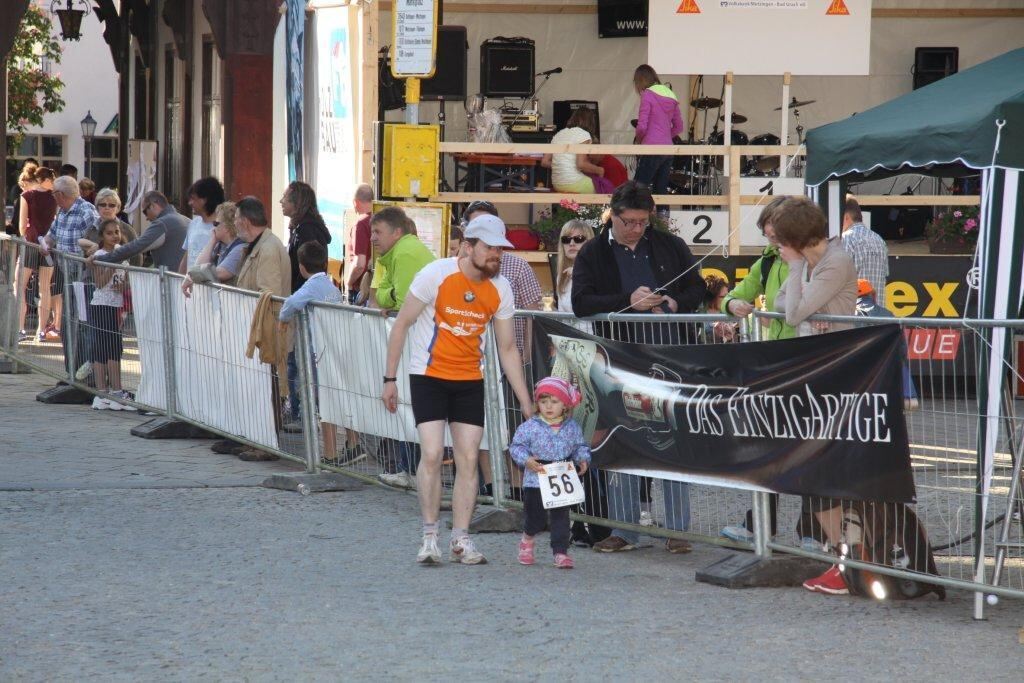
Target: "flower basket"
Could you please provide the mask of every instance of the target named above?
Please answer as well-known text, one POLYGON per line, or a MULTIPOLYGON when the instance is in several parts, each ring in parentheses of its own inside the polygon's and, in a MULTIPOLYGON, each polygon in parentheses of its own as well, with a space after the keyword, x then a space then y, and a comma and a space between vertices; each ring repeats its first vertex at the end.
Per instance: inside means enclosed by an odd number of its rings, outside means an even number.
POLYGON ((949 210, 939 214, 926 227, 925 231, 929 246, 930 253, 939 254, 970 254, 974 252, 978 237, 979 226, 978 207, 954 207, 949 210))
POLYGON ((541 241, 540 248, 549 251, 557 251, 559 234, 563 225, 570 220, 577 219, 588 223, 596 232, 600 230, 602 214, 606 207, 602 205, 582 205, 572 199, 562 199, 554 209, 549 208, 542 211, 538 220, 533 223, 531 229, 541 241))
MULTIPOLYGON (((575 219, 581 220, 589 224, 597 234, 606 220, 605 212, 609 209, 606 205, 582 205, 571 199, 562 199, 553 212, 550 208, 542 211, 539 219, 531 226, 531 230, 541 239, 540 249, 550 251, 557 251, 559 236, 562 227, 567 221, 575 219)), ((651 220, 655 229, 675 233, 675 219, 667 219, 652 213, 651 220)))
POLYGON ((946 255, 951 254, 973 254, 975 249, 975 244, 969 244, 963 240, 948 238, 935 238, 928 236, 927 240, 929 248, 929 252, 933 254, 942 254, 946 255))

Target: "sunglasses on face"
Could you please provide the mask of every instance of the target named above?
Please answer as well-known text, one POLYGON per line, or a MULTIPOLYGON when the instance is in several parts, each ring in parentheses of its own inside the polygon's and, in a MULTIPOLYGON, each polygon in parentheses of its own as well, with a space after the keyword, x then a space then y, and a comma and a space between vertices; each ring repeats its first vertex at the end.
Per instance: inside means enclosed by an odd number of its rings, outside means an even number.
POLYGON ((117 205, 113 203, 98 203, 96 208, 117 208, 117 205))
POLYGON ((213 227, 219 227, 221 224, 221 222, 217 221, 213 221, 212 224, 213 227))
POLYGON ((579 235, 577 236, 562 236, 560 239, 562 244, 567 245, 571 243, 581 244, 586 241, 586 237, 579 235))

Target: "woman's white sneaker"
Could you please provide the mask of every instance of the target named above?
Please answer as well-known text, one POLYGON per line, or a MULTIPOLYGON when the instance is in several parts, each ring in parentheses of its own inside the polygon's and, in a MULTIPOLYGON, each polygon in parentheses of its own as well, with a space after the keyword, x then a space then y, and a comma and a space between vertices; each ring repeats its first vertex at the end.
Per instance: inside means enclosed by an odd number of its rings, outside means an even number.
MULTIPOLYGON (((124 401, 133 400, 134 397, 125 390, 121 390, 113 393, 116 398, 126 400, 124 401)), ((118 403, 117 405, 119 410, 135 412, 138 409, 128 404, 122 404, 118 403)))
POLYGON ((92 409, 97 410, 108 410, 115 409, 117 408, 112 408, 112 404, 109 400, 96 396, 93 400, 92 405, 92 409))

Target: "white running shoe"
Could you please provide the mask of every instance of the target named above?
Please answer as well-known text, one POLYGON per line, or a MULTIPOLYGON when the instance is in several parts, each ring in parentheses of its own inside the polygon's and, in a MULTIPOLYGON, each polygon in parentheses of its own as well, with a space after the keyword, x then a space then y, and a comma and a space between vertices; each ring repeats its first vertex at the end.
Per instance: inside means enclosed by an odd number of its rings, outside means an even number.
POLYGON ((437 534, 424 534, 421 548, 417 556, 417 562, 426 565, 436 565, 441 563, 441 553, 438 546, 437 534))
POLYGON ((720 531, 720 535, 731 540, 739 542, 752 542, 754 538, 754 534, 749 530, 744 527, 746 526, 741 524, 739 525, 726 526, 720 531))
POLYGON ((469 536, 462 536, 464 537, 450 539, 450 561, 469 565, 486 564, 487 561, 483 554, 476 549, 473 542, 469 536))
POLYGON ((399 488, 416 490, 416 479, 406 472, 398 472, 396 473, 383 473, 378 475, 378 479, 386 485, 399 488))
POLYGON ((113 409, 110 401, 106 399, 96 396, 93 400, 92 405, 92 409, 97 410, 109 410, 113 409))

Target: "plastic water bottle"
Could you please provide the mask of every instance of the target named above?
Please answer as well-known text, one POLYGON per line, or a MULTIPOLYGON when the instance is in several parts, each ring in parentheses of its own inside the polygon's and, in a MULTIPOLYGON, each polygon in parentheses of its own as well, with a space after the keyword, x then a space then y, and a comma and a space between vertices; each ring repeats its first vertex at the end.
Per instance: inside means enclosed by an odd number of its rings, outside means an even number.
POLYGON ((311 492, 308 486, 303 483, 299 483, 296 490, 303 496, 308 496, 311 492))

